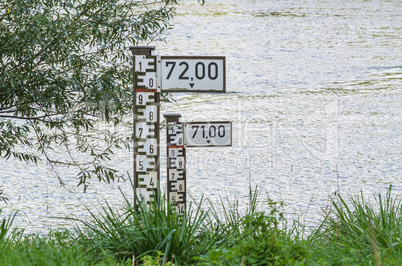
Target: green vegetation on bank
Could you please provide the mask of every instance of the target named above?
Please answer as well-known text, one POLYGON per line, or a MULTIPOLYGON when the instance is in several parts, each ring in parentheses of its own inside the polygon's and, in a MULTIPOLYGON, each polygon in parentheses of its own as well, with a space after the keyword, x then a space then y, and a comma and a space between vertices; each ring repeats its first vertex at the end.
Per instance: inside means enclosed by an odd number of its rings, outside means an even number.
POLYGON ((257 190, 251 191, 247 209, 244 213, 240 212, 238 202, 221 200, 220 205, 203 199, 198 203, 191 203, 186 217, 181 217, 174 214, 165 199, 161 200, 160 209, 155 205, 148 210, 141 206, 138 213, 126 198, 124 208, 117 210, 107 205, 100 214, 91 213, 91 221, 76 220, 77 225, 75 230, 64 230, 54 231, 47 234, 24 234, 24 230, 11 228, 16 215, 0 219, 0 265, 135 265, 139 264, 152 265, 336 265, 402 265, 402 203, 398 197, 391 195, 391 186, 385 196, 381 194, 374 196, 375 202, 369 201, 363 194, 345 197, 339 195, 333 199, 330 211, 324 211, 324 219, 318 227, 306 234, 302 225, 296 222, 290 222, 285 219, 282 203, 263 198, 257 190))

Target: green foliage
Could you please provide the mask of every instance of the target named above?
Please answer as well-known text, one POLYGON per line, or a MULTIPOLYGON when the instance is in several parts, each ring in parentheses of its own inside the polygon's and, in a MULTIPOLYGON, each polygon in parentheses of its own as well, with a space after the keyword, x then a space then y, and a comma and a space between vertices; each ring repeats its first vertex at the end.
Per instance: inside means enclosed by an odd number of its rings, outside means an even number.
POLYGON ((270 199, 258 203, 264 207, 268 207, 268 211, 257 211, 258 195, 258 190, 250 191, 250 198, 246 215, 241 215, 238 211, 238 203, 230 204, 222 204, 224 216, 228 223, 219 225, 226 233, 226 241, 219 247, 201 256, 195 258, 200 264, 211 265, 280 265, 304 263, 308 256, 307 250, 304 242, 291 236, 292 230, 289 230, 282 211, 283 203, 273 201, 270 199), (233 206, 230 210, 224 206, 233 206))
POLYGON ((247 264, 262 265, 272 264, 281 265, 292 262, 301 261, 305 258, 306 252, 302 244, 292 240, 287 234, 287 232, 278 228, 278 224, 281 220, 274 216, 276 210, 271 210, 268 216, 262 211, 250 216, 246 216, 244 220, 244 232, 246 236, 243 241, 240 242, 238 249, 243 257, 244 257, 247 264))
MULTIPOLYGON (((0 157, 7 158, 14 157, 23 161, 36 163, 42 159, 46 159, 53 169, 59 164, 77 167, 81 184, 85 184, 88 179, 95 176, 101 181, 109 182, 121 176, 118 172, 105 165, 113 154, 113 149, 128 147, 132 138, 130 123, 126 124, 125 115, 132 112, 132 78, 131 69, 132 55, 127 46, 157 40, 170 27, 169 22, 176 12, 171 4, 177 4, 176 0, 147 1, 95 0, 82 1, 76 0, 56 1, 52 0, 1 0, 0 6, 0 157), (66 158, 61 160, 51 154, 54 147, 64 147, 66 158), (99 121, 103 121, 106 128, 111 125, 121 125, 118 133, 98 128, 99 121), (83 152, 87 155, 85 161, 78 159, 83 152)), ((63 184, 61 176, 57 173, 61 184, 63 184)))
POLYGON ((170 266, 177 265, 173 263, 173 257, 171 261, 166 261, 166 259, 163 253, 158 251, 157 251, 155 256, 153 256, 147 255, 142 257, 142 259, 136 262, 146 266, 158 266, 163 265, 170 266))

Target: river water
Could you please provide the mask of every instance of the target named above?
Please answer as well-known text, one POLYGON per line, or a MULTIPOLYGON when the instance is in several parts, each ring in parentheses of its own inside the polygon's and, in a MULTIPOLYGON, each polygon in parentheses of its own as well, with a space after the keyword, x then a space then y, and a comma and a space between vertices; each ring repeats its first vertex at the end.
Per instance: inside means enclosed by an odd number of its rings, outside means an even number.
MULTIPOLYGON (((284 201, 287 215, 297 217, 308 226, 315 226, 321 218, 322 210, 329 206, 329 197, 338 192, 346 194, 362 191, 367 195, 385 191, 392 183, 394 195, 402 195, 402 107, 402 2, 397 0, 349 1, 328 0, 284 1, 239 1, 221 0, 208 2, 202 7, 195 1, 187 1, 178 7, 173 29, 166 36, 166 43, 150 43, 157 46, 155 54, 166 55, 208 55, 227 56, 227 94, 174 94, 174 103, 163 103, 161 113, 177 112, 182 114, 182 121, 201 121, 224 120, 233 121, 233 146, 220 148, 187 148, 187 189, 190 196, 197 200, 203 195, 216 202, 223 195, 246 202, 249 186, 258 187, 263 197, 284 201)), ((6 214, 19 209, 18 223, 29 231, 46 230, 70 224, 69 222, 51 217, 87 217, 86 207, 93 209, 100 208, 106 202, 118 206, 122 200, 118 187, 130 195, 129 182, 102 184, 93 181, 86 194, 81 192, 82 188, 75 188, 75 173, 68 169, 63 170, 68 189, 60 188, 57 180, 47 165, 29 165, 13 160, 0 162, 0 185, 10 199, 8 205, 0 203, 6 214)), ((132 172, 132 154, 128 151, 120 151, 116 156, 120 170, 132 172)), ((162 167, 161 186, 165 187, 166 170, 162 167)))

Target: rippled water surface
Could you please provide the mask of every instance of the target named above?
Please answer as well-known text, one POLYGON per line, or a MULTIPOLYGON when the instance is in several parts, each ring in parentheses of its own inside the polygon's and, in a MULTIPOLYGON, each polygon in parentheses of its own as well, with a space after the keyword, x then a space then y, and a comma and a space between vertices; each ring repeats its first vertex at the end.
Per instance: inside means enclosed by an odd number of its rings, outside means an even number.
MULTIPOLYGON (((178 7, 173 29, 166 36, 166 43, 152 43, 157 46, 155 53, 162 55, 224 55, 227 59, 227 94, 175 94, 176 103, 163 104, 161 113, 178 112, 182 114, 182 121, 227 120, 234 121, 233 147, 217 148, 187 148, 187 188, 190 195, 197 199, 203 194, 215 201, 219 195, 229 195, 244 200, 248 195, 248 185, 258 186, 263 194, 268 194, 272 199, 285 201, 288 215, 304 214, 302 220, 312 225, 320 219, 320 209, 326 208, 329 202, 328 197, 338 191, 342 193, 362 191, 368 194, 383 192, 392 183, 395 194, 402 194, 402 133, 402 1, 262 1, 223 1, 209 1, 202 7, 194 1, 187 1, 178 7)), ((28 228, 46 229, 68 223, 50 217, 71 216, 86 217, 85 205, 95 209, 104 204, 105 200, 117 205, 122 201, 118 185, 129 194, 130 188, 128 182, 108 185, 94 182, 85 194, 75 187, 75 173, 65 169, 69 191, 58 186, 58 181, 46 165, 35 166, 13 161, 1 161, 0 183, 10 199, 8 206, 0 205, 8 212, 20 210, 19 223, 28 228)), ((120 170, 132 171, 131 154, 126 150, 117 154, 120 170)), ((165 183, 165 170, 162 166, 162 188, 165 183)))

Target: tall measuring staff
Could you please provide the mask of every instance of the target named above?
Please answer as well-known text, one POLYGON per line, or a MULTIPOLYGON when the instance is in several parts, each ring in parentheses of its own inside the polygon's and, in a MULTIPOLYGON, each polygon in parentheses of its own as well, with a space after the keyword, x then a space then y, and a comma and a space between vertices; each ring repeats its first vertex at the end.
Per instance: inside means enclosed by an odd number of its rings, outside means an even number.
POLYGON ((135 189, 134 196, 134 206, 138 207, 139 204, 143 203, 150 204, 155 200, 159 201, 160 163, 159 135, 160 91, 160 86, 158 87, 157 77, 158 67, 157 56, 152 55, 153 46, 133 46, 129 48, 133 53, 133 83, 134 85, 133 90, 134 136, 134 185, 135 189))

